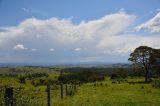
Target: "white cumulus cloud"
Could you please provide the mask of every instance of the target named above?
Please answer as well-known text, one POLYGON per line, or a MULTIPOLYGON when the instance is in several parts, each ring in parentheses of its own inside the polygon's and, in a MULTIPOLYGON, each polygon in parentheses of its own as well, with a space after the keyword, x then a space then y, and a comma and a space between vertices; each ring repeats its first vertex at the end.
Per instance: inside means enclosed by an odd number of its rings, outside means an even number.
POLYGON ((148 29, 152 31, 150 32, 160 32, 160 12, 158 12, 153 18, 142 24, 136 27, 137 32, 138 31, 142 29, 148 29))
POLYGON ((18 44, 14 46, 13 49, 18 50, 26 50, 28 49, 23 46, 25 45, 19 44, 18 44))

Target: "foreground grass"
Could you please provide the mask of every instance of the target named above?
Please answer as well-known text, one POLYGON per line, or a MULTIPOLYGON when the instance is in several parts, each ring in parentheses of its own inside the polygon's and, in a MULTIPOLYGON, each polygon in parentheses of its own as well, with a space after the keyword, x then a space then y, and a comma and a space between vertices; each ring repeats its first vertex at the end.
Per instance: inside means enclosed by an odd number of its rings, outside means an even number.
MULTIPOLYGON (((51 86, 51 104, 54 106, 160 106, 160 89, 152 87, 152 84, 136 83, 130 84, 129 82, 137 82, 145 80, 142 78, 128 78, 128 82, 114 83, 108 78, 106 78, 106 80, 102 82, 97 82, 96 86, 95 83, 90 83, 84 84, 79 87, 78 88, 76 93, 72 96, 66 96, 64 91, 64 98, 62 101, 60 98, 60 89, 55 89, 51 86)), ((23 96, 31 98, 32 102, 32 104, 27 104, 30 106, 46 106, 47 104, 47 99, 46 86, 39 86, 35 87, 30 84, 29 81, 25 84, 21 84, 16 81, 18 80, 14 78, 4 77, 0 79, 1 85, 5 85, 8 84, 17 87, 17 86, 21 86, 23 88, 20 92, 19 90, 19 95, 23 95, 23 96)), ((26 99, 25 97, 24 100, 26 99)))
POLYGON ((152 88, 151 84, 130 84, 126 83, 116 84, 111 84, 111 82, 109 81, 104 81, 105 85, 93 86, 93 84, 87 84, 80 87, 77 93, 74 97, 67 98, 64 102, 67 106, 159 106, 160 104, 160 89, 158 89, 152 88))

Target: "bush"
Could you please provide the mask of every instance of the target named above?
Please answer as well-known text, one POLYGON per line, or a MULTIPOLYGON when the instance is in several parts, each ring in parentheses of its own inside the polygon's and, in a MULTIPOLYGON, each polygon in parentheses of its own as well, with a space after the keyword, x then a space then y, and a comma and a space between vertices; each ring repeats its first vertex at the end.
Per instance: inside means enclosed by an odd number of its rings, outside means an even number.
POLYGON ((30 79, 35 78, 46 77, 50 76, 48 74, 44 73, 34 73, 32 74, 28 74, 26 77, 30 79))
POLYGON ((23 84, 25 84, 26 83, 25 78, 24 76, 20 76, 19 78, 18 76, 18 81, 23 84))
POLYGON ((126 71, 125 71, 121 68, 115 71, 111 74, 111 79, 124 79, 128 76, 126 71))
POLYGON ((111 75, 111 79, 114 79, 119 78, 118 74, 114 73, 112 74, 111 75))
POLYGON ((58 79, 60 82, 67 83, 71 83, 73 81, 84 82, 82 83, 92 82, 101 81, 105 79, 104 75, 101 74, 95 71, 80 71, 78 72, 74 72, 67 74, 61 75, 63 74, 60 75, 58 79))

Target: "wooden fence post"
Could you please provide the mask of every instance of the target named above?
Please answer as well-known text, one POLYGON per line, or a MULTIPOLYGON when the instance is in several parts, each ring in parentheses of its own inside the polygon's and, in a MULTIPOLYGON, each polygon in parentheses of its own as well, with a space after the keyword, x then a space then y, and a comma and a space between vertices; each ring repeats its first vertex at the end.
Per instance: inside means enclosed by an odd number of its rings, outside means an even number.
POLYGON ((66 97, 68 95, 68 91, 67 84, 66 85, 66 97))
POLYGON ((63 101, 63 84, 61 82, 60 86, 61 84, 61 98, 63 101))
POLYGON ((47 94, 48 102, 48 106, 50 106, 50 84, 48 82, 47 87, 47 94))
POLYGON ((13 100, 13 87, 5 87, 5 105, 8 106, 13 106, 14 101, 13 100))
POLYGON ((74 84, 74 91, 78 90, 77 89, 76 84, 74 84))

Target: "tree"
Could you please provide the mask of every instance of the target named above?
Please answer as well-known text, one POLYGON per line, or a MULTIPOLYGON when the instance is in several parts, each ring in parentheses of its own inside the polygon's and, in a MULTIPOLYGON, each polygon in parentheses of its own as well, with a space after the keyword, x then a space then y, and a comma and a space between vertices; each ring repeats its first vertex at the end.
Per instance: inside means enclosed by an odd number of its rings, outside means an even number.
POLYGON ((145 46, 141 46, 137 48, 130 54, 130 56, 128 60, 134 63, 134 65, 137 65, 142 67, 145 75, 145 82, 148 82, 149 75, 149 71, 151 71, 150 68, 151 70, 151 65, 155 63, 156 61, 156 54, 155 56, 156 49, 154 49, 150 47, 145 46))
POLYGON ((155 76, 154 74, 155 77, 160 77, 160 49, 155 49, 155 53, 156 61, 153 65, 152 68, 153 68, 155 73, 154 72, 155 76))

